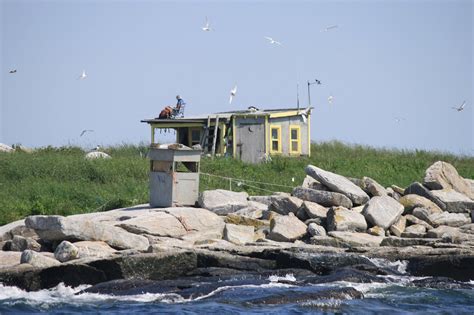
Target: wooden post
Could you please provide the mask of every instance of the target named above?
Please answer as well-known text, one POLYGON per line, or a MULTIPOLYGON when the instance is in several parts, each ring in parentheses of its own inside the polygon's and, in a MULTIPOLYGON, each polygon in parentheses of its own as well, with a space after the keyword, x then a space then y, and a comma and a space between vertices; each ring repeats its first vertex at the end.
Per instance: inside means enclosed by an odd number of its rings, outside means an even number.
POLYGON ((214 134, 212 148, 212 156, 216 155, 215 154, 216 142, 217 138, 218 124, 219 120, 219 116, 217 114, 215 121, 214 134))

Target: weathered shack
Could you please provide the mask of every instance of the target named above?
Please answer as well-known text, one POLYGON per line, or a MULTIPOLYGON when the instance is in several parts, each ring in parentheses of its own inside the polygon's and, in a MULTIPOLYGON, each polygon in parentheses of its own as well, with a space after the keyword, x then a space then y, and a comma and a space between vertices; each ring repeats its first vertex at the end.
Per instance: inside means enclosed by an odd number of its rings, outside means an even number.
POLYGON ((259 110, 252 108, 245 110, 219 113, 193 117, 187 117, 172 119, 147 119, 141 121, 149 124, 151 128, 151 144, 157 144, 156 129, 176 129, 176 142, 191 147, 199 144, 204 152, 229 156, 251 163, 257 163, 264 160, 273 155, 292 156, 310 156, 310 134, 311 108, 304 110, 295 108, 259 110))

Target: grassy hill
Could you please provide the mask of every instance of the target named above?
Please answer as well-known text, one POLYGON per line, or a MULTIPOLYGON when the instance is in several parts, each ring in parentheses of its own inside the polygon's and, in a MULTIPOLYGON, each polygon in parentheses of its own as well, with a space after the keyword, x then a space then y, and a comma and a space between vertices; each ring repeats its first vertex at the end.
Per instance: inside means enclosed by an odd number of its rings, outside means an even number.
MULTIPOLYGON (((31 214, 54 214, 67 215, 77 213, 106 210, 148 202, 148 177, 149 161, 143 157, 147 150, 145 146, 124 145, 105 149, 113 158, 109 160, 100 160, 88 161, 84 159, 85 152, 76 147, 46 148, 38 150, 31 154, 20 152, 10 154, 0 153, 0 226, 31 214)), ((308 163, 342 175, 359 178, 369 176, 385 186, 395 184, 404 187, 414 181, 421 181, 428 166, 439 160, 446 161, 454 165, 463 177, 474 178, 474 158, 434 152, 375 149, 367 146, 347 145, 337 142, 312 144, 312 153, 310 158, 274 158, 271 162, 258 165, 250 165, 228 158, 203 158, 201 165, 201 190, 222 188, 221 189, 244 190, 252 194, 268 194, 275 191, 291 191, 292 187, 300 185, 305 176, 304 168, 308 163)))

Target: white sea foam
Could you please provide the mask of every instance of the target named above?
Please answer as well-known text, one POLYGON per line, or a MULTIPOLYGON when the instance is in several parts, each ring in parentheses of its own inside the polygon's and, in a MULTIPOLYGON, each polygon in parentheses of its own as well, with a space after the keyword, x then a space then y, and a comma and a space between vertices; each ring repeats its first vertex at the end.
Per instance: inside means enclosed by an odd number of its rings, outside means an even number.
POLYGON ((281 277, 276 275, 272 275, 267 279, 271 282, 287 281, 291 282, 295 282, 296 280, 296 279, 293 274, 287 274, 283 277, 281 277))
POLYGON ((391 261, 386 259, 380 258, 371 258, 367 257, 363 256, 368 259, 376 266, 380 268, 389 268, 394 269, 403 274, 406 274, 407 272, 408 261, 404 260, 400 261, 400 260, 395 261, 391 261))

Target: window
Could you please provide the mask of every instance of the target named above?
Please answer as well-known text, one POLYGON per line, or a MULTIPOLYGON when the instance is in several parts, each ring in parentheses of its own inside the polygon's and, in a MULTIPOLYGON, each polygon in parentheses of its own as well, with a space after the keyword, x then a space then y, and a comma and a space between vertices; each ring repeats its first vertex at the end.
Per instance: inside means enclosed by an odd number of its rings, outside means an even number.
POLYGON ((199 128, 190 128, 189 131, 189 140, 190 146, 197 145, 195 144, 200 144, 201 138, 201 129, 199 128))
POLYGON ((270 149, 270 153, 282 153, 281 138, 281 126, 279 125, 270 125, 270 149))
POLYGON ((290 125, 290 154, 301 154, 301 135, 300 126, 294 125, 290 125))

